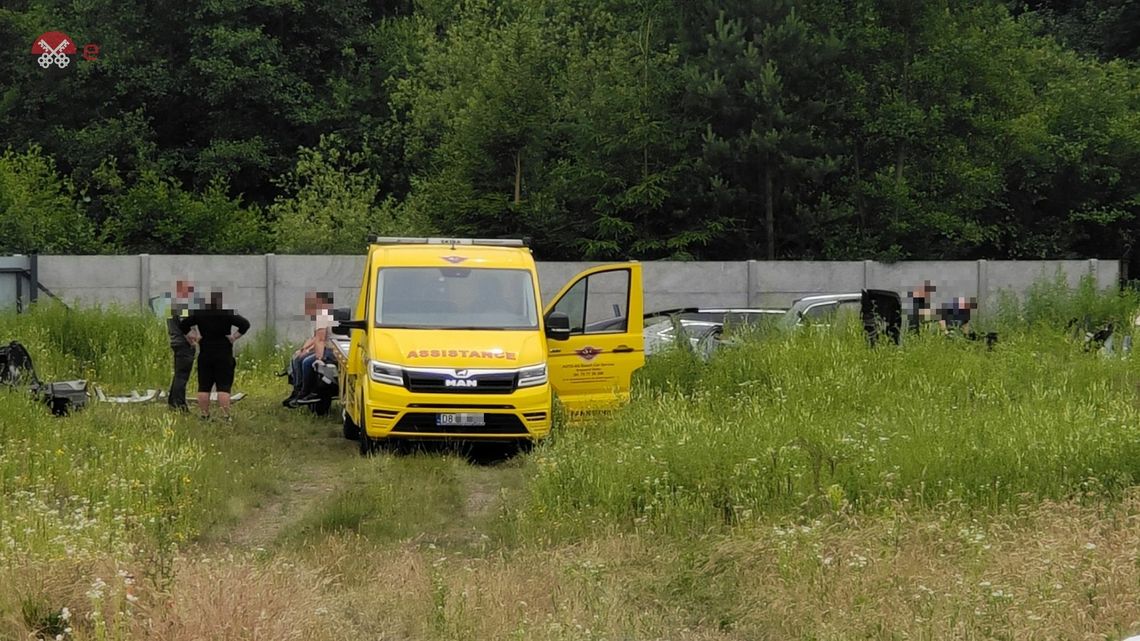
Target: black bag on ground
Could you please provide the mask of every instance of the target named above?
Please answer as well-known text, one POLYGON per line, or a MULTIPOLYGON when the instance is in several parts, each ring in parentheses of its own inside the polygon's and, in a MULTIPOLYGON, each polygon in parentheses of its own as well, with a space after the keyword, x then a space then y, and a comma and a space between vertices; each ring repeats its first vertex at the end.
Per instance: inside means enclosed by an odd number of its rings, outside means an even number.
POLYGON ((0 383, 14 386, 18 385, 37 386, 40 382, 35 373, 30 355, 24 346, 17 341, 13 341, 5 346, 0 346, 0 383))

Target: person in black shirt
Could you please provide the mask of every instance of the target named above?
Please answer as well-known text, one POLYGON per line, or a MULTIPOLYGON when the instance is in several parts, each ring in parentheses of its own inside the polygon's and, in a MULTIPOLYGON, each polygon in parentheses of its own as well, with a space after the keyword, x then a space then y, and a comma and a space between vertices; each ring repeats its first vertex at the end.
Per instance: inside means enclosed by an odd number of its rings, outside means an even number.
POLYGON ((203 419, 209 419, 210 395, 212 389, 216 389, 218 401, 225 420, 230 420, 230 396, 236 364, 233 352, 233 343, 249 331, 250 321, 233 311, 223 309, 221 292, 211 292, 209 305, 203 310, 195 310, 188 316, 180 321, 180 329, 185 334, 196 326, 201 336, 198 360, 198 403, 203 419), (230 333, 234 327, 238 331, 230 333))
POLYGON ((944 325, 944 329, 949 330, 956 330, 964 334, 969 334, 971 330, 970 325, 972 310, 976 309, 977 305, 975 300, 964 297, 955 297, 943 315, 944 325))

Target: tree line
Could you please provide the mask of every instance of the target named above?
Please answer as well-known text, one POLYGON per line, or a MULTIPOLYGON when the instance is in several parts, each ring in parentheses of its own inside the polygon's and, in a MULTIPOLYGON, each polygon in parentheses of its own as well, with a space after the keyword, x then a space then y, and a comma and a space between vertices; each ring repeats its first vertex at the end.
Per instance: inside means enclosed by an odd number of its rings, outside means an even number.
POLYGON ((53 29, 101 46, 99 59, 44 70, 32 55, 0 57, 0 252, 360 253, 366 234, 528 235, 543 259, 924 259, 1120 257, 1133 261, 1140 207, 1140 4, 1131 0, 718 0, 215 0, 198 3, 45 0, 0 10, 0 40, 24 52, 38 34, 53 29))

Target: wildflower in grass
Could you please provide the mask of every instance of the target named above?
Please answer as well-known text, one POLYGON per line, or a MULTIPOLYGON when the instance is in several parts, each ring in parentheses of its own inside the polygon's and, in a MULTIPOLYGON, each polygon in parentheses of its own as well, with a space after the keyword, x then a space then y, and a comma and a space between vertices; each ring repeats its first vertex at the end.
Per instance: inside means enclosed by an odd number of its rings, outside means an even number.
POLYGON ((98 601, 102 599, 105 590, 107 586, 105 582, 100 578, 96 578, 91 587, 87 593, 88 598, 93 601, 98 601))

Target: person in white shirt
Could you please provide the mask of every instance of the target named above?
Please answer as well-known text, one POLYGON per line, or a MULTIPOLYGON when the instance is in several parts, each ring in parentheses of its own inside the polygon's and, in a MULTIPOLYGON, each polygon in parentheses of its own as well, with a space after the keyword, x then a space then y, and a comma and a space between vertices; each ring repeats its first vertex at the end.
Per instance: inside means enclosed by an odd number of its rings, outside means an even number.
POLYGON ((290 408, 318 400, 319 396, 314 392, 319 376, 316 368, 332 358, 330 329, 335 323, 332 314, 333 298, 331 292, 311 292, 306 295, 306 313, 313 322, 313 335, 293 354, 293 392, 283 404, 290 408))

